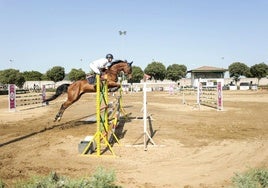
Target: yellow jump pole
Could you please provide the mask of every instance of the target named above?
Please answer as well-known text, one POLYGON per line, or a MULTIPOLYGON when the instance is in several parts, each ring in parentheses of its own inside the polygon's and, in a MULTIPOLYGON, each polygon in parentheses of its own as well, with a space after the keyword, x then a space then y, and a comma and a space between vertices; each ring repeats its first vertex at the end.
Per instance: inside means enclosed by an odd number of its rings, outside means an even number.
POLYGON ((96 77, 96 118, 97 124, 96 137, 96 141, 97 149, 96 147, 97 156, 100 156, 100 151, 101 145, 100 140, 101 138, 100 139, 101 134, 100 129, 100 118, 101 114, 100 111, 101 105, 100 107, 101 103, 100 105, 101 102, 100 97, 101 96, 100 89, 100 75, 97 74, 96 77))
POLYGON ((93 139, 87 146, 84 150, 82 154, 84 156, 95 139, 96 145, 96 156, 101 156, 102 148, 102 144, 103 145, 110 150, 113 156, 115 156, 115 154, 112 149, 111 145, 110 145, 108 140, 110 128, 109 129, 108 109, 108 86, 106 77, 104 81, 100 81, 100 75, 96 75, 96 122, 97 124, 96 128, 96 132, 93 139), (101 104, 105 105, 103 113, 102 112, 101 104))
POLYGON ((108 113, 108 107, 107 109, 108 103, 108 88, 107 79, 105 76, 104 81, 100 81, 100 75, 97 75, 97 98, 96 103, 97 109, 97 132, 98 130, 97 139, 97 156, 100 156, 101 154, 101 139, 104 143, 102 144, 106 147, 108 147, 112 154, 113 155, 115 155, 110 144, 109 143, 108 139, 109 135, 108 113), (104 111, 102 115, 101 113, 101 109, 100 111, 101 105, 102 104, 104 104, 106 106, 104 111))
POLYGON ((93 138, 85 148, 83 152, 82 151, 82 155, 86 155, 86 154, 89 149, 91 144, 93 144, 94 139, 96 143, 96 150, 97 156, 100 156, 101 152, 101 130, 100 132, 101 126, 100 128, 101 122, 101 101, 100 84, 100 75, 96 75, 96 122, 97 124, 96 129, 96 133, 95 133, 93 138))
POLYGON ((103 118, 104 116, 104 121, 102 125, 103 125, 104 129, 105 129, 103 134, 101 135, 104 141, 106 148, 107 146, 114 157, 115 155, 115 154, 109 142, 109 132, 111 131, 109 127, 109 123, 108 112, 109 114, 108 105, 109 105, 108 102, 108 90, 107 75, 105 75, 101 90, 102 90, 102 95, 104 100, 104 104, 106 107, 104 111, 103 118))
MULTIPOLYGON (((107 75, 105 75, 105 76, 104 80, 105 79, 104 83, 102 87, 103 87, 104 96, 104 100, 105 106, 108 106, 108 88, 107 79, 107 75)), ((108 137, 109 126, 108 119, 108 108, 105 108, 104 114, 104 118, 105 122, 104 121, 105 130, 107 133, 107 139, 108 137)))

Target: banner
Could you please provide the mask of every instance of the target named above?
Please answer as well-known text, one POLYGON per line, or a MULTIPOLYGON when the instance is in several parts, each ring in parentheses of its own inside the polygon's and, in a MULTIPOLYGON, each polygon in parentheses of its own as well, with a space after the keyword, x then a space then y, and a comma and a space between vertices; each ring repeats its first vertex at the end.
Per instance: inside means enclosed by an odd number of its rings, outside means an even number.
POLYGON ((8 98, 9 100, 9 110, 15 110, 16 108, 16 91, 15 84, 10 84, 9 83, 8 88, 9 93, 8 91, 9 96, 8 94, 9 98, 8 98))
POLYGON ((222 89, 221 82, 218 82, 217 87, 218 98, 217 105, 218 110, 223 110, 223 102, 222 95, 223 97, 222 93, 222 89))

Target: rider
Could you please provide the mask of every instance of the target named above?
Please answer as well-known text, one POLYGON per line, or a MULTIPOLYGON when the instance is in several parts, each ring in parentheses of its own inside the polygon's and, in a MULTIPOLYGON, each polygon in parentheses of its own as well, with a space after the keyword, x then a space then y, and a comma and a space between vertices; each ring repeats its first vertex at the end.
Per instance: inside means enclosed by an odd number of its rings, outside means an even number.
POLYGON ((101 75, 99 74, 101 74, 101 70, 104 69, 108 69, 109 65, 110 66, 113 59, 113 55, 112 54, 108 54, 107 53, 106 58, 102 58, 94 61, 90 63, 90 67, 94 73, 101 75))

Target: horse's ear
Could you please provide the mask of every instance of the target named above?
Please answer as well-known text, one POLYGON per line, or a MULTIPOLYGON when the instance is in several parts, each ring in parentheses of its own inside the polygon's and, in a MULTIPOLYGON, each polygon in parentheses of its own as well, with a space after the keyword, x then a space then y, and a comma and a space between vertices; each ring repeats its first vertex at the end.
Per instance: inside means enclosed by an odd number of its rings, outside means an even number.
POLYGON ((131 66, 133 62, 132 60, 129 64, 131 66))

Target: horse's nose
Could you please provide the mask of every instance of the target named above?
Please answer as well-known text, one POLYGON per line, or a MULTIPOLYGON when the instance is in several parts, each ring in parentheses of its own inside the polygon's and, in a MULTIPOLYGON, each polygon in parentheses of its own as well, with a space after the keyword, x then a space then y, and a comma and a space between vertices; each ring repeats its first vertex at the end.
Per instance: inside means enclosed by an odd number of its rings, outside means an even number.
POLYGON ((128 74, 128 79, 131 79, 132 78, 132 74, 128 74))

